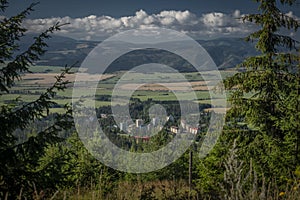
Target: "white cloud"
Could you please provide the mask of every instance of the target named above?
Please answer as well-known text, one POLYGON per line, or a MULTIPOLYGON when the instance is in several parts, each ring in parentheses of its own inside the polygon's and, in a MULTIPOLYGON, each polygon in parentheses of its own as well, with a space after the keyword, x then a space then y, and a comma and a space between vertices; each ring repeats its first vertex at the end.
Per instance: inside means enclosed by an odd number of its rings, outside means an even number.
POLYGON ((233 14, 233 17, 237 18, 241 17, 241 14, 239 10, 235 10, 233 14))
POLYGON ((221 26, 225 26, 229 20, 228 21, 228 17, 225 14, 221 13, 217 13, 213 12, 215 13, 204 14, 203 17, 203 21, 206 26, 216 27, 221 26))
POLYGON ((204 24, 209 27, 231 27, 240 26, 244 25, 245 28, 245 24, 243 24, 240 18, 243 16, 240 12, 239 10, 235 10, 232 14, 226 14, 224 13, 216 12, 205 14, 202 15, 202 19, 204 24))
MULTIPOLYGON (((83 18, 57 17, 41 19, 28 19, 24 22, 24 26, 31 32, 40 32, 44 30, 57 22, 64 23, 71 23, 62 28, 62 31, 57 33, 61 35, 78 39, 97 40, 102 40, 116 33, 133 28, 139 28, 144 29, 156 27, 161 27, 173 29, 187 34, 197 39, 206 39, 225 36, 244 36, 257 28, 253 25, 248 23, 243 23, 238 19, 244 15, 238 10, 237 10, 230 14, 218 12, 207 13, 200 16, 197 16, 189 11, 174 11, 176 10, 162 11, 157 14, 148 14, 143 10, 139 10, 134 15, 115 18, 108 16, 101 16, 91 15, 83 18)), ((287 15, 294 16, 291 12, 287 15)))

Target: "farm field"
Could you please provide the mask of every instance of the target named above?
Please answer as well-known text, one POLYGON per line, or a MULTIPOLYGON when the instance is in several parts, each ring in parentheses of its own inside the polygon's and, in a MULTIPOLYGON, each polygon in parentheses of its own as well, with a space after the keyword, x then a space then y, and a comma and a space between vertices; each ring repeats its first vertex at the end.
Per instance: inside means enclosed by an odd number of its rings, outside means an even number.
MULTIPOLYGON (((155 100, 168 101, 173 101, 177 99, 177 97, 187 100, 192 100, 199 103, 209 104, 211 98, 208 89, 213 89, 213 87, 209 84, 215 80, 211 77, 210 81, 204 81, 201 75, 209 76, 209 73, 215 74, 215 72, 204 72, 182 73, 185 79, 189 81, 192 91, 187 91, 183 81, 177 75, 172 73, 164 74, 157 73, 141 74, 137 72, 132 72, 128 73, 124 72, 118 72, 111 74, 106 74, 101 76, 101 80, 97 85, 96 91, 95 106, 97 107, 110 105, 110 99, 103 100, 102 98, 96 98, 103 95, 106 96, 111 96, 114 88, 122 76, 122 84, 117 94, 119 96, 127 96, 129 91, 133 90, 132 98, 137 98, 142 101, 146 101, 150 98, 155 100), (151 81, 156 81, 159 77, 160 83, 151 83, 151 81), (194 93, 195 93, 198 98, 194 99, 194 93), (148 84, 140 85, 143 83, 150 83, 148 84), (175 96, 175 92, 179 92, 175 96)), ((22 76, 22 80, 13 87, 10 94, 5 94, 1 96, 0 105, 9 103, 13 104, 30 102, 38 98, 45 90, 55 82, 55 76, 59 74, 64 67, 42 66, 34 66, 30 68, 33 73, 22 76)), ((56 107, 51 109, 50 112, 59 112, 63 111, 63 106, 68 103, 72 102, 73 83, 77 74, 66 75, 66 79, 72 82, 65 91, 59 91, 54 101, 59 105, 56 107)), ((78 89, 81 96, 87 96, 90 102, 91 100, 91 95, 95 88, 89 87, 90 83, 94 83, 99 79, 99 75, 84 73, 80 74, 81 79, 76 79, 83 85, 78 89)), ((236 71, 229 70, 225 71, 220 71, 221 76, 225 77, 233 75, 236 71)), ((214 94, 215 103, 218 107, 218 94, 214 94)), ((79 97, 74 95, 75 100, 79 97)), ((77 68, 73 70, 76 72, 77 68)))

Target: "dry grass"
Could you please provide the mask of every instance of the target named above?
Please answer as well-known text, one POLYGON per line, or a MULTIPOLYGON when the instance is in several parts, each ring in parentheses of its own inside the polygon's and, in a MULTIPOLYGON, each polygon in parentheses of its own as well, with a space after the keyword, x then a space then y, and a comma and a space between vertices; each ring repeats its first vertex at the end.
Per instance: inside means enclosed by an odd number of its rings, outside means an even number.
POLYGON ((214 111, 216 113, 225 113, 231 108, 208 108, 204 110, 208 112, 214 111))
POLYGON ((63 191, 56 192, 50 199, 57 199, 80 200, 112 200, 110 199, 119 200, 131 200, 144 199, 142 200, 151 199, 176 199, 180 200, 189 199, 196 199, 196 193, 194 190, 189 198, 189 189, 187 184, 185 180, 172 181, 152 181, 143 183, 139 182, 129 182, 125 181, 121 182, 115 186, 112 191, 104 195, 101 188, 96 189, 86 188, 78 188, 74 190, 68 191, 67 190, 63 191))
POLYGON ((258 180, 258 176, 252 165, 252 160, 250 160, 249 167, 243 161, 238 160, 238 151, 235 140, 232 148, 230 149, 229 154, 225 162, 223 163, 225 167, 224 178, 224 182, 220 184, 223 192, 223 199, 228 200, 238 200, 242 199, 247 200, 284 200, 300 200, 300 181, 295 178, 287 183, 285 190, 280 190, 278 186, 275 181, 267 183, 263 175, 261 182, 258 180), (249 169, 245 174, 244 169, 249 168, 249 169))
POLYGON ((210 87, 212 86, 207 86, 208 82, 202 81, 195 81, 193 82, 189 82, 189 84, 188 84, 185 82, 177 82, 163 83, 147 84, 140 86, 140 84, 130 83, 119 86, 121 88, 119 89, 128 90, 133 90, 137 88, 137 90, 152 91, 166 91, 170 90, 177 91, 186 91, 190 90, 189 86, 191 86, 193 90, 201 90, 206 91, 213 88, 210 87))
MULTIPOLYGON (((28 199, 40 200, 44 199, 57 200, 119 200, 166 200, 183 200, 214 199, 213 197, 205 195, 201 197, 201 194, 194 190, 189 191, 188 183, 184 180, 165 180, 163 181, 133 182, 122 181, 117 184, 109 191, 104 191, 104 187, 107 185, 111 185, 111 183, 104 183, 103 187, 95 185, 87 187, 81 187, 54 191, 50 196, 46 197, 45 192, 37 190, 35 186, 32 194, 32 198, 28 199)), ((256 176, 255 171, 251 170, 244 176, 240 173, 243 166, 243 163, 237 160, 236 161, 235 152, 232 151, 226 163, 226 170, 224 178, 224 183, 227 185, 220 185, 220 192, 214 196, 222 195, 224 196, 220 199, 231 200, 299 200, 300 194, 300 182, 295 179, 294 181, 287 185, 285 191, 280 191, 275 183, 267 183, 263 182, 263 185, 259 185, 256 178, 250 176, 256 176), (243 184, 249 180, 251 187, 246 190, 243 188, 243 184)), ((18 195, 17 199, 26 199, 23 195, 24 190, 21 190, 18 195)), ((5 200, 9 199, 7 193, 5 200)))
MULTIPOLYGON (((31 74, 25 74, 22 78, 25 83, 28 84, 35 85, 33 84, 44 85, 50 85, 54 83, 56 79, 54 78, 59 74, 55 73, 35 73, 31 74)), ((68 80, 72 82, 75 81, 75 77, 77 81, 99 81, 99 75, 95 74, 81 73, 76 78, 76 74, 67 74, 66 76, 66 80, 68 80)), ((101 75, 101 80, 103 80, 114 77, 116 75, 112 74, 103 74, 105 75, 101 75)))

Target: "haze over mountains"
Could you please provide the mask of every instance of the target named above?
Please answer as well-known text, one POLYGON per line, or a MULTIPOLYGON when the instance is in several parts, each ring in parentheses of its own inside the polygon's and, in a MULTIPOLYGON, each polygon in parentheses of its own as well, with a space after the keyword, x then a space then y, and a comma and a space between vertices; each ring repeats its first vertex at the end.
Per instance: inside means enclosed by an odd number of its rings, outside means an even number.
MULTIPOLYGON (((80 66, 83 61, 91 50, 97 46, 100 42, 98 41, 87 41, 77 40, 65 37, 58 36, 54 36, 49 40, 47 42, 48 46, 46 54, 40 58, 42 59, 36 63, 37 65, 58 66, 71 65, 77 62, 76 66, 80 66)), ((219 39, 209 40, 199 40, 197 41, 210 55, 220 70, 221 69, 233 68, 247 57, 252 56, 257 54, 254 44, 245 42, 242 38, 220 38, 219 39)), ((134 67, 142 64, 154 62, 168 65, 182 72, 187 72, 194 71, 194 68, 187 61, 176 55, 167 51, 155 49, 147 49, 143 50, 136 50, 129 53, 125 54, 114 61, 110 66, 108 71, 111 72, 121 70, 128 70, 134 67)), ((20 42, 20 49, 25 50, 33 41, 33 35, 27 35, 20 42)))

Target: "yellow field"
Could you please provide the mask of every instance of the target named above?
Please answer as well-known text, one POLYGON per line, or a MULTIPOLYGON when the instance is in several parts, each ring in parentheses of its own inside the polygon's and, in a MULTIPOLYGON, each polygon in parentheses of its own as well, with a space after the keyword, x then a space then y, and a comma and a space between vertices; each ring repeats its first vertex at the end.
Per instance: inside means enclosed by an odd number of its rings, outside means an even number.
MULTIPOLYGON (((45 85, 50 85, 54 83, 56 81, 55 76, 59 75, 56 73, 35 73, 33 74, 24 74, 26 75, 22 76, 22 80, 27 84, 34 85, 32 84, 45 85)), ((80 73, 80 76, 77 76, 77 81, 98 81, 99 79, 99 75, 95 74, 80 73)), ((74 82, 75 80, 76 74, 67 74, 65 79, 71 81, 69 82, 74 82)), ((101 75, 101 80, 104 80, 116 76, 113 74, 103 74, 105 75, 101 75)))
MULTIPOLYGON (((120 89, 127 90, 132 90, 136 88, 138 89, 136 90, 155 91, 166 91, 170 90, 175 91, 186 91, 188 90, 188 86, 186 82, 175 82, 173 83, 161 83, 151 84, 147 84, 140 86, 140 84, 130 83, 121 85, 120 88, 120 89)), ((210 82, 200 81, 196 81, 194 82, 189 82, 189 85, 193 87, 191 88, 194 90, 207 90, 212 89, 211 87, 206 85, 207 84, 210 82)))

